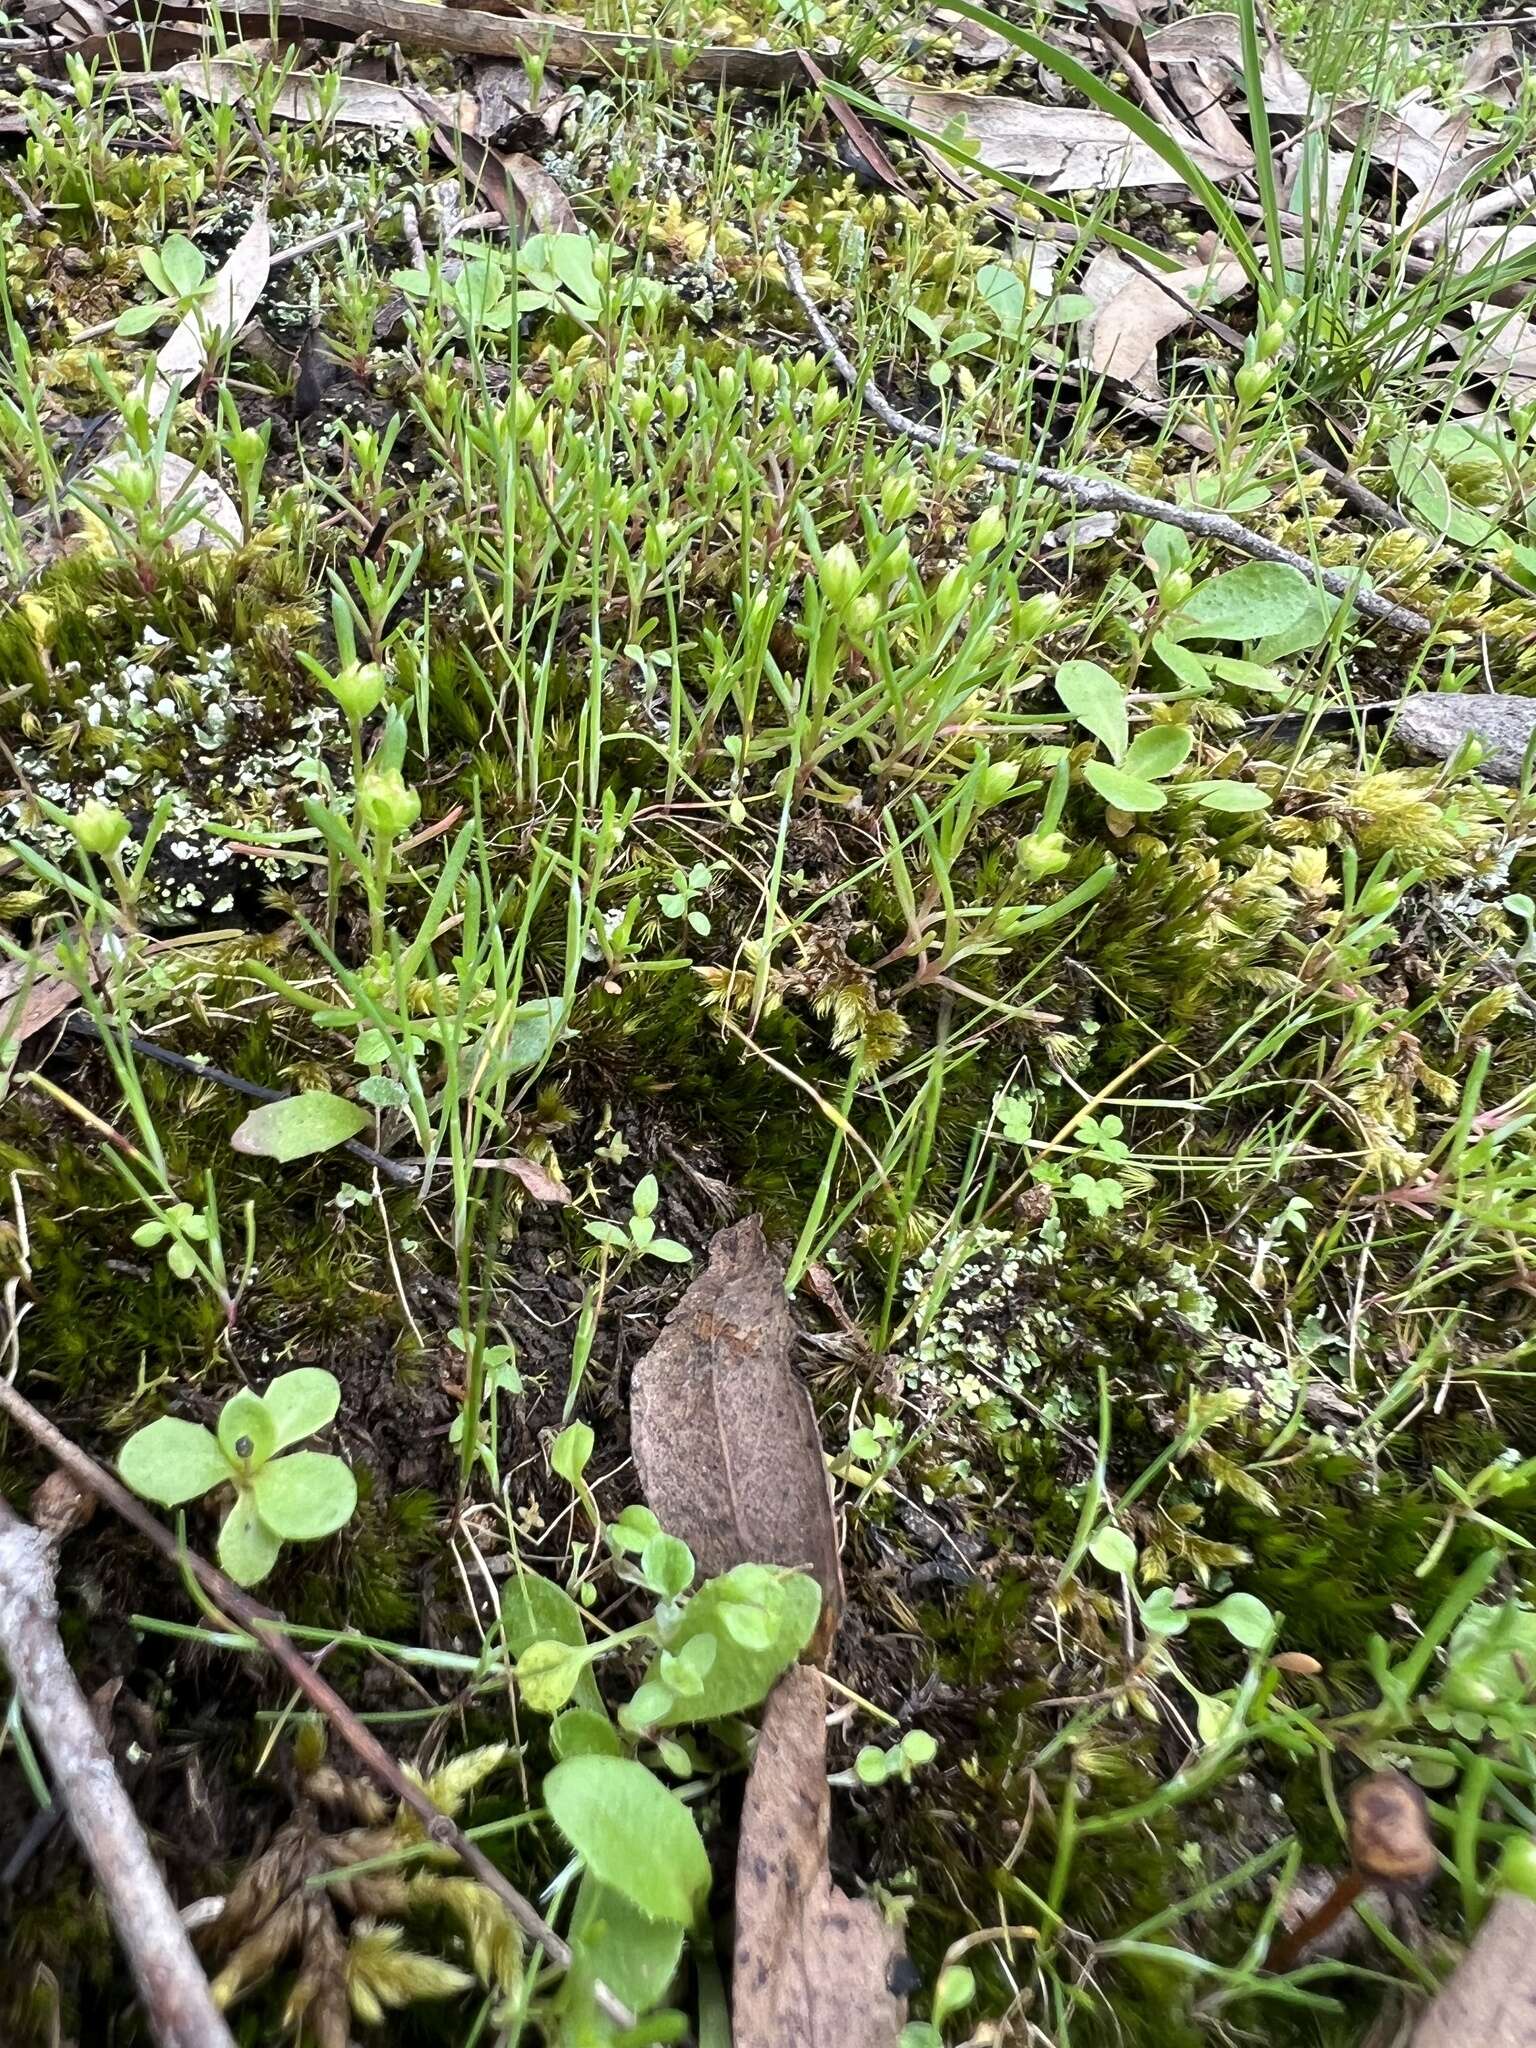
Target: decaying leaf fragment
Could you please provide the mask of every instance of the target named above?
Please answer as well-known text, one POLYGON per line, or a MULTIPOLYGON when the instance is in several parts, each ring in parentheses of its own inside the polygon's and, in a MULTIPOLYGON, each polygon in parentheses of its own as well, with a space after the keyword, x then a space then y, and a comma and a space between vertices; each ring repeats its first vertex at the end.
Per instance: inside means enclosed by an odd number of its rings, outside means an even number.
POLYGON ((851 1899, 832 1883, 828 1867, 829 1794, 826 1780, 824 1680, 810 1667, 797 1666, 782 1676, 769 1699, 743 1808, 737 1863, 732 2038, 738 2048, 896 2048, 906 2016, 905 1999, 890 1988, 901 1954, 899 1941, 872 1901, 851 1899))
POLYGON ((1505 1891, 1499 1896, 1468 1954, 1422 2018, 1412 2039, 1412 2048, 1536 2048, 1536 1983, 1532 1979, 1531 1958, 1536 1946, 1536 1904, 1519 1893, 1505 1891))
POLYGON ((823 1588, 822 1616, 808 1654, 821 1656, 834 1637, 842 1605, 842 1581, 827 1476, 814 1413, 791 1361, 793 1329, 781 1270, 769 1252, 759 1218, 750 1218, 716 1234, 706 1272, 692 1284, 633 1378, 630 1412, 634 1455, 646 1500, 667 1531, 688 1543, 703 1579, 745 1563, 774 1564, 809 1571, 823 1588))

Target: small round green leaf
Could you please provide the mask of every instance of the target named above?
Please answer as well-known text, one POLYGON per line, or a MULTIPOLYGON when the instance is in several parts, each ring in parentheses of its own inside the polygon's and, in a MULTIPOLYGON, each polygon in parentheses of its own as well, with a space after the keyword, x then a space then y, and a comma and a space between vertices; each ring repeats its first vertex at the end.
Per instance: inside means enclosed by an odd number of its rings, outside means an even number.
POLYGON ((217 1433, 220 1448, 229 1463, 255 1468, 263 1465, 277 1447, 277 1429, 275 1421, 262 1398, 248 1388, 236 1392, 225 1404, 219 1417, 217 1433))
POLYGON ((118 1459, 118 1470, 125 1483, 141 1497, 172 1508, 201 1497, 231 1477, 229 1465, 211 1431, 196 1423, 166 1416, 135 1433, 123 1447, 118 1459))
POLYGON ((1088 661, 1074 660, 1061 665, 1054 680, 1057 696, 1072 716, 1118 760, 1125 750, 1128 742, 1128 720, 1123 691, 1118 681, 1099 665, 1088 661))
POLYGON ((1246 1648, 1257 1650, 1267 1647, 1274 1633, 1275 1623, 1269 1608, 1254 1595, 1235 1591, 1206 1611, 1206 1618, 1219 1622, 1235 1640, 1246 1648))
POLYGON ((559 1714, 550 1722, 549 1733, 550 1746, 557 1760, 562 1761, 585 1755, 623 1755, 623 1749, 620 1737, 605 1715, 589 1709, 575 1707, 559 1714))
POLYGON ((263 1399, 276 1428, 275 1449, 282 1450, 325 1427, 335 1417, 340 1401, 340 1386, 334 1375, 324 1369, 312 1367, 297 1369, 278 1376, 267 1386, 263 1399))
POLYGON ((521 1698, 534 1712, 556 1715, 568 1704, 589 1661, 583 1649, 549 1639, 532 1642, 516 1660, 515 1675, 521 1698))
POLYGON ((342 1459, 322 1452, 300 1451, 270 1461, 254 1476, 253 1491, 263 1522, 284 1541, 312 1541, 328 1536, 344 1525, 356 1508, 357 1490, 353 1475, 342 1459))
POLYGON ((317 1091, 298 1094, 254 1108, 232 1134, 232 1145, 238 1152, 286 1163, 327 1151, 358 1135, 372 1121, 367 1110, 344 1097, 317 1091))
POLYGON ((1193 746, 1193 735, 1186 727, 1162 724, 1145 728, 1133 739, 1120 765, 1125 773, 1155 781, 1162 779, 1176 771, 1188 756, 1193 746))
POLYGON ((1269 795, 1255 785, 1231 780, 1217 780, 1182 785, 1178 794, 1193 796, 1202 808, 1218 813, 1239 814, 1262 812, 1270 807, 1269 795))
POLYGON ((543 1798, 554 1823, 597 1880, 619 1892, 647 1918, 687 1927, 709 1887, 711 1867, 693 1814, 642 1765, 629 1758, 586 1756, 559 1763, 544 1779, 543 1798))
POLYGON ((1295 567, 1282 563, 1252 561, 1198 585, 1180 611, 1176 624, 1180 637, 1255 640, 1292 629, 1307 615, 1313 604, 1313 583, 1295 567))
POLYGON ((1135 1543, 1126 1533, 1111 1524, 1104 1524, 1095 1534, 1089 1545, 1089 1553, 1103 1568, 1123 1578, 1132 1578, 1137 1567, 1138 1555, 1135 1543))
POLYGON ((1107 763, 1093 760, 1087 763, 1084 772, 1088 781, 1098 794, 1119 810, 1132 813, 1155 811, 1162 808, 1166 801, 1164 793, 1156 785, 1130 775, 1107 763))
POLYGON ((265 1577, 275 1563, 280 1550, 280 1538, 262 1521, 250 1492, 242 1492, 221 1530, 217 1548, 218 1562, 231 1579, 241 1586, 253 1586, 265 1577))

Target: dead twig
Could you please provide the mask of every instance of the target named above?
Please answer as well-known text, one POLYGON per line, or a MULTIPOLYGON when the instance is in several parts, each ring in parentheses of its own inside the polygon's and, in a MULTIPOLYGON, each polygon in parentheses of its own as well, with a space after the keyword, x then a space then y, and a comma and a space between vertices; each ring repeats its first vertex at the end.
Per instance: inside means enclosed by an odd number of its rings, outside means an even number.
MULTIPOLYGON (((134 1053, 182 1074, 208 1082, 265 1104, 292 1099, 289 1095, 246 1080, 210 1064, 187 1057, 138 1034, 129 1034, 128 1043, 134 1053)), ((356 1140, 347 1140, 338 1149, 346 1152, 396 1186, 416 1187, 420 1179, 420 1167, 393 1160, 356 1140)), ((75 1015, 65 1027, 68 1034, 101 1041, 102 1033, 90 1016, 75 1015)))
POLYGON ((63 1806, 94 1873, 139 1990, 151 2032, 162 2048, 233 2048, 232 2035, 213 2001, 208 1983, 64 1651, 58 1631, 54 1541, 0 1500, 0 1651, 31 1731, 51 1767, 56 1803, 63 1806))
POLYGON ((1343 570, 1318 567, 1299 554, 1256 533, 1228 514, 1159 500, 1113 481, 1025 463, 965 440, 951 440, 939 430, 908 418, 890 404, 873 380, 863 380, 808 291, 799 261, 786 241, 779 239, 776 246, 789 285, 822 347, 848 388, 859 394, 865 407, 892 431, 916 442, 973 459, 994 473, 1020 477, 1059 496, 1081 511, 1105 511, 1160 522, 1220 543, 1254 559, 1286 564, 1379 623, 1410 637, 1427 638, 1435 630, 1430 619, 1360 586, 1359 577, 1343 570))
MULTIPOLYGON (((398 1802, 417 1816, 429 1841, 455 1855, 467 1871, 498 1899, 547 1960, 565 1970, 572 1962, 571 1948, 485 1854, 428 1796, 287 1636, 282 1616, 243 1592, 224 1573, 179 1543, 124 1485, 75 1444, 7 1382, 0 1380, 0 1410, 25 1430, 79 1486, 95 1496, 136 1529, 165 1561, 192 1574, 212 1602, 272 1658, 290 1684, 322 1715, 356 1757, 398 1802)), ((601 2011, 620 2029, 634 2028, 636 2016, 600 1983, 592 1994, 601 2011)), ((214 2037, 187 2036, 189 2048, 214 2037)))

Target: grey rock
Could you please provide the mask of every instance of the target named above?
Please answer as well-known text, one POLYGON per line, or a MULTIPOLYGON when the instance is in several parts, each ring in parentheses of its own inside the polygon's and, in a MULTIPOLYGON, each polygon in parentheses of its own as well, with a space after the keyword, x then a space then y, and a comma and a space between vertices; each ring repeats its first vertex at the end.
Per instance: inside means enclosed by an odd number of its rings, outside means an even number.
POLYGON ((1536 699, 1495 693, 1451 695, 1427 693, 1408 698, 1402 705, 1393 731, 1396 738, 1414 752, 1444 760, 1452 757, 1468 737, 1476 737, 1484 748, 1483 756, 1476 764, 1476 772, 1490 782, 1519 784, 1525 755, 1536 732, 1536 699))

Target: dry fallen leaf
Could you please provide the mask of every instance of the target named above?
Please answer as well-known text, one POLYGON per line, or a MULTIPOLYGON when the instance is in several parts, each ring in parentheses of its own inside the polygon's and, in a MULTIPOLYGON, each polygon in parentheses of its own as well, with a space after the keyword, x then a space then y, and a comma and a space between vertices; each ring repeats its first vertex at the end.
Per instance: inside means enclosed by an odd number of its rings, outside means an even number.
MULTIPOLYGON (((26 959, 0 961, 0 1045, 15 1048, 66 1013, 81 997, 77 981, 59 974, 60 942, 54 942, 30 952, 26 959)), ((88 971, 92 986, 99 977, 99 963, 94 953, 90 955, 88 971)))
MULTIPOLYGON (((1170 185, 1178 180, 1166 161, 1112 117, 1091 109, 1047 106, 1005 97, 916 88, 903 79, 889 78, 877 82, 876 93, 888 111, 936 136, 959 135, 973 151, 977 168, 1003 170, 1051 192, 1170 185)), ((1192 137, 1183 144, 1192 161, 1214 181, 1230 180, 1243 169, 1192 137)))
POLYGON ((896 2048, 906 2017, 905 1999, 890 1988, 901 1944, 872 1901, 851 1899, 832 1883, 827 1860, 830 1802, 826 1776, 826 1688, 819 1672, 799 1665, 782 1676, 769 1698, 743 1806, 737 1861, 732 2033, 735 2048, 896 2048))
MULTIPOLYGON (((291 72, 271 97, 272 112, 282 120, 314 123, 329 109, 329 118, 341 124, 378 129, 412 129, 438 122, 452 125, 472 118, 474 102, 462 95, 456 107, 435 103, 382 82, 344 75, 326 80, 311 72, 291 72)), ((242 60, 247 46, 239 45, 227 57, 203 56, 178 63, 161 75, 202 101, 217 104, 248 98, 257 82, 255 62, 242 60)))
POLYGON ((630 1433, 645 1499, 666 1530, 691 1546, 702 1577, 715 1576, 747 1561, 810 1571, 823 1588, 822 1614, 809 1654, 822 1656, 834 1637, 842 1606, 842 1580, 826 1468, 811 1402, 792 1365, 793 1327, 780 1268, 768 1250, 759 1218, 752 1217, 715 1235, 706 1272, 693 1282, 633 1377, 630 1433))
POLYGON ((1363 104, 1336 109, 1331 122, 1336 133, 1353 145, 1365 149, 1374 162, 1411 191, 1414 203, 1404 209, 1404 225, 1410 226, 1458 192, 1498 151, 1498 143, 1486 137, 1472 137, 1469 116, 1449 116, 1414 94, 1392 111, 1363 104))
MULTIPOLYGON (((1154 72, 1189 66, 1210 67, 1241 93, 1244 78, 1239 18, 1233 13, 1196 14, 1158 30, 1146 40, 1154 72)), ((1268 112, 1284 116, 1306 116, 1316 96, 1311 85, 1271 43, 1266 48, 1261 66, 1264 103, 1268 112)))
POLYGON ((947 40, 953 46, 954 60, 957 65, 977 68, 990 66, 1018 54, 1017 46, 1000 33, 951 9, 940 7, 929 11, 926 27, 947 40))
POLYGON ((1508 401, 1521 401, 1536 395, 1536 322, 1502 307, 1482 305, 1468 308, 1475 317, 1475 324, 1466 328, 1442 327, 1440 336, 1461 358, 1464 364, 1500 387, 1508 401))
POLYGON ((1536 1983, 1533 1979, 1532 1958, 1536 1951, 1536 1904, 1517 1892, 1500 1893, 1466 1957, 1419 2022, 1412 2038, 1412 2048, 1536 2048, 1536 1983))
POLYGON ((261 206, 212 283, 212 288, 181 321, 158 353, 149 401, 150 418, 157 420, 180 386, 201 374, 207 361, 232 339, 252 314, 266 286, 271 260, 271 246, 265 205, 261 206))
MULTIPOLYGON (((156 497, 162 511, 177 510, 179 521, 167 538, 173 553, 189 553, 238 547, 243 536, 242 517, 232 500, 215 479, 197 470, 190 461, 167 450, 159 458, 156 497)), ((121 451, 95 466, 86 479, 86 486, 137 459, 121 451)))
POLYGON ((1510 28, 1502 25, 1489 29, 1473 46, 1464 64, 1461 86, 1463 95, 1500 106, 1511 106, 1519 96, 1524 70, 1510 28))
POLYGON ((1109 250, 1095 255, 1077 288, 1095 304, 1096 311, 1080 328, 1085 364, 1094 375, 1108 375, 1150 396, 1161 396, 1156 352, 1160 342, 1191 323, 1196 303, 1207 310, 1242 291, 1247 275, 1234 258, 1161 275, 1160 281, 1109 250))

